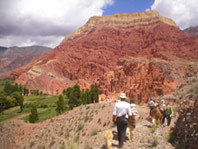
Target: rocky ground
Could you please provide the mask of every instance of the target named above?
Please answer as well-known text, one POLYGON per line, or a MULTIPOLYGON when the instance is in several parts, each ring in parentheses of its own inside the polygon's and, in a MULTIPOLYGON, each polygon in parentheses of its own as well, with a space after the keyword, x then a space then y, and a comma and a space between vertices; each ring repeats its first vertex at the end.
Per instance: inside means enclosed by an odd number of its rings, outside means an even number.
MULTIPOLYGON (((112 147, 113 149, 118 148, 117 134, 116 127, 111 121, 112 117, 112 112, 114 103, 101 103, 97 104, 92 104, 78 107, 64 114, 58 116, 52 119, 45 121, 41 123, 33 124, 26 123, 20 120, 15 120, 0 126, 0 149, 14 149, 33 148, 37 149, 40 148, 44 149, 49 148, 58 148, 62 149, 73 148, 87 149, 91 148, 96 149, 106 149, 105 144, 104 137, 105 131, 109 129, 112 130, 114 135, 112 147)), ((149 109, 145 106, 138 106, 138 110, 140 115, 136 127, 134 131, 134 137, 133 142, 129 142, 127 138, 124 147, 125 149, 148 148, 153 148, 168 149, 175 148, 167 141, 170 133, 170 129, 174 124, 175 119, 174 117, 171 126, 160 126, 157 128, 153 128, 151 123, 148 118, 149 114, 149 109)))

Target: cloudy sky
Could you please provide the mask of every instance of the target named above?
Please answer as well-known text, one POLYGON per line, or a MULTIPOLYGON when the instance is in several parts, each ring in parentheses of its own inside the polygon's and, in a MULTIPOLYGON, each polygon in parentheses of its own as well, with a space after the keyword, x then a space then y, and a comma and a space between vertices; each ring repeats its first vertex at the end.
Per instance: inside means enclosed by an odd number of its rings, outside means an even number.
POLYGON ((142 12, 148 10, 156 10, 163 16, 173 19, 180 28, 180 29, 184 29, 189 27, 198 25, 198 0, 0 0, 0 46, 4 46, 8 47, 13 46, 22 46, 41 45, 50 47, 54 48, 62 41, 65 36, 71 33, 86 23, 89 18, 94 15, 98 16, 109 15, 116 13, 123 13, 142 12))

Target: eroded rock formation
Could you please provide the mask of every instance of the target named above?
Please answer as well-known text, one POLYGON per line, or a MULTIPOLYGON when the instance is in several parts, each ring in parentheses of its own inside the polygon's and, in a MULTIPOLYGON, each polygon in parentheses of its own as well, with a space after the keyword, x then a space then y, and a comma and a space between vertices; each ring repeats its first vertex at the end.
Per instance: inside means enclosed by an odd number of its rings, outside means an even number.
POLYGON ((195 37, 190 37, 188 36, 176 26, 174 22, 167 18, 162 17, 155 11, 148 11, 150 12, 127 14, 116 14, 111 16, 99 17, 92 17, 87 23, 87 24, 72 34, 66 37, 61 44, 47 54, 42 56, 23 67, 12 72, 10 76, 16 78, 16 83, 24 84, 27 87, 31 89, 39 89, 46 93, 52 94, 61 93, 63 88, 79 83, 83 87, 87 87, 97 79, 99 83, 99 89, 103 95, 100 97, 106 100, 111 99, 112 93, 126 91, 130 96, 136 92, 135 97, 144 101, 152 96, 169 93, 177 88, 180 83, 187 76, 185 71, 189 69, 190 64, 194 70, 188 75, 197 71, 196 63, 198 59, 198 39, 195 37), (142 62, 126 63, 120 64, 120 58, 143 58, 147 62, 142 62), (155 58, 164 62, 163 64, 155 62, 155 66, 151 61, 155 58), (174 68, 171 64, 176 64, 179 66, 174 68), (105 75, 109 76, 109 78, 104 76, 105 75), (179 77, 176 76, 178 72, 179 77), (107 80, 106 82, 101 79, 107 80))

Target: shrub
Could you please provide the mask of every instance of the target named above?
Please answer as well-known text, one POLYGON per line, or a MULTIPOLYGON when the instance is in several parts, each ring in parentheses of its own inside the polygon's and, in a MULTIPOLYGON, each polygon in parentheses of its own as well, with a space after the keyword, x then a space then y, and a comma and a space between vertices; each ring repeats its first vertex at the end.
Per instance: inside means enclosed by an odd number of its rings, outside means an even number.
POLYGON ((79 146, 77 142, 75 142, 75 138, 74 137, 70 137, 67 143, 65 148, 68 149, 79 149, 79 146))
POLYGON ((90 134, 92 136, 96 135, 100 130, 97 128, 92 128, 90 134))
POLYGON ((98 119, 98 124, 101 124, 101 118, 98 119))
POLYGON ((151 140, 151 146, 149 147, 154 147, 158 145, 159 143, 158 138, 155 136, 153 136, 151 140))
POLYGON ((171 142, 172 138, 173 134, 172 136, 173 132, 171 130, 166 136, 166 140, 169 142, 171 142))
POLYGON ((29 117, 29 121, 30 123, 34 123, 38 121, 39 119, 37 110, 36 106, 32 106, 31 113, 29 117))
POLYGON ((34 143, 35 142, 31 142, 29 146, 31 149, 33 147, 34 143))
POLYGON ((77 132, 82 130, 84 127, 84 125, 83 124, 79 124, 76 131, 77 131, 77 132))
POLYGON ((152 148, 157 146, 158 145, 159 145, 158 137, 157 136, 153 136, 148 139, 148 143, 147 147, 152 148))
POLYGON ((54 142, 56 141, 52 140, 49 145, 50 148, 52 146, 56 143, 54 142))
POLYGON ((150 128, 150 132, 153 133, 156 131, 157 127, 158 126, 152 126, 154 127, 150 128))

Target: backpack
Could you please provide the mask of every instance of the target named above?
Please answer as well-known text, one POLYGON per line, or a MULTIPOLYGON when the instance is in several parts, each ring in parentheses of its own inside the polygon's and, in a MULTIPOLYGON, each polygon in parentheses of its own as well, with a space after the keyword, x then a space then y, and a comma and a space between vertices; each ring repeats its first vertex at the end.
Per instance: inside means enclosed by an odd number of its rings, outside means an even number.
POLYGON ((172 114, 172 109, 170 105, 167 107, 167 114, 170 115, 172 114))

